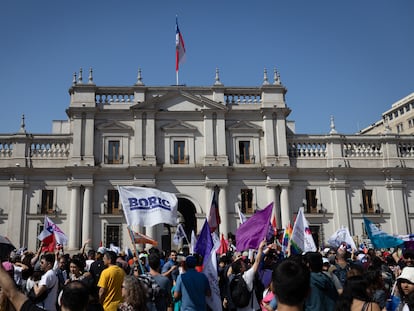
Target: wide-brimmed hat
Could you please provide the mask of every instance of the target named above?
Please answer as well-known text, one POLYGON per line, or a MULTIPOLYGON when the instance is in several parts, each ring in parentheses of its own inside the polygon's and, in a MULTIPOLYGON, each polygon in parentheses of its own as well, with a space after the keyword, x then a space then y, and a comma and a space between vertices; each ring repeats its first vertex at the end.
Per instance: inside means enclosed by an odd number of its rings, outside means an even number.
POLYGON ((401 280, 405 280, 409 281, 409 282, 414 284, 414 267, 405 267, 402 271, 401 275, 396 279, 401 280))

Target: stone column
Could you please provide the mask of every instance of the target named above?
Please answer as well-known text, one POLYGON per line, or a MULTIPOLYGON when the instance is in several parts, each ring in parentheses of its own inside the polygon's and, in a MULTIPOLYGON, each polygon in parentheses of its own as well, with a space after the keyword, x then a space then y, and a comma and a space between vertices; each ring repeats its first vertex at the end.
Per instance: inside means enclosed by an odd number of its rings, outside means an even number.
POLYGON ((155 226, 147 227, 145 227, 145 229, 146 235, 153 239, 157 240, 159 238, 156 235, 157 231, 156 228, 156 224, 155 226))
POLYGON ((12 240, 16 247, 20 245, 24 245, 23 242, 24 234, 27 229, 22 226, 26 220, 26 216, 23 211, 25 204, 25 184, 23 180, 19 178, 19 180, 12 178, 9 183, 9 211, 6 210, 3 212, 8 213, 7 228, 7 236, 12 240))
POLYGON ((397 232, 401 234, 407 234, 413 231, 409 227, 407 219, 408 211, 404 193, 405 185, 401 180, 390 180, 392 179, 386 181, 386 188, 388 189, 387 193, 390 210, 391 215, 400 215, 396 217, 391 217, 392 223, 392 232, 397 232))
POLYGON ((274 141, 275 143, 274 135, 275 131, 274 130, 272 114, 269 112, 264 112, 263 117, 262 116, 263 120, 264 142, 264 148, 265 156, 266 158, 270 156, 271 157, 275 156, 275 146, 274 141))
POLYGON ((204 126, 205 152, 205 156, 211 156, 213 155, 214 147, 214 139, 213 134, 214 136, 212 115, 210 114, 205 114, 204 117, 204 126))
POLYGON ((351 206, 350 202, 348 198, 347 191, 349 184, 344 180, 332 179, 329 184, 331 191, 331 199, 333 203, 334 225, 335 228, 339 228, 341 226, 345 226, 349 228, 350 232, 354 232, 354 228, 353 223, 349 222, 350 216, 351 206))
POLYGON ((290 214, 291 214, 289 204, 289 199, 288 186, 281 186, 280 200, 281 220, 281 224, 282 228, 285 228, 290 221, 291 223, 290 214))
POLYGON ((155 115, 156 114, 148 112, 146 113, 146 117, 145 124, 146 122, 145 133, 145 154, 149 159, 155 158, 155 143, 154 145, 155 137, 155 119, 154 121, 155 115))
POLYGON ((93 151, 94 147, 94 115, 92 114, 87 114, 85 121, 85 127, 83 135, 84 142, 85 148, 84 156, 84 160, 88 162, 86 163, 92 165, 94 164, 94 155, 93 151))
POLYGON ((79 224, 78 219, 79 215, 80 193, 80 186, 72 186, 71 193, 71 198, 69 216, 69 227, 68 246, 69 250, 74 250, 79 249, 79 224))
POLYGON ((90 240, 93 241, 92 230, 92 217, 93 209, 92 204, 93 190, 92 186, 86 186, 85 189, 84 194, 83 209, 82 230, 82 242, 84 242, 88 239, 92 239, 90 240))

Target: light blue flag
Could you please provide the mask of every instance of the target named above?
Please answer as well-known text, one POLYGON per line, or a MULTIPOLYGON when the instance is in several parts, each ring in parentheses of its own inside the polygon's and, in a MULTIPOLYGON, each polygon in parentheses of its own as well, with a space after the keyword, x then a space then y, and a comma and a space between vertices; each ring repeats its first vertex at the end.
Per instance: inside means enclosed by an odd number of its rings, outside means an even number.
POLYGON ((372 244, 376 249, 385 248, 395 247, 400 245, 404 243, 404 241, 403 240, 388 234, 381 230, 371 221, 364 217, 364 222, 365 226, 368 236, 370 239, 372 244))

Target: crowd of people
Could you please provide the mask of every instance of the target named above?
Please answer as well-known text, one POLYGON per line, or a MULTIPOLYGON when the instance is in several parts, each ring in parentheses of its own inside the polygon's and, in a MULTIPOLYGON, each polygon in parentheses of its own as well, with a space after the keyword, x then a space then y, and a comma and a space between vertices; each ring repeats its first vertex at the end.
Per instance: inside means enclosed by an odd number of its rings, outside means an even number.
MULTIPOLYGON (((81 251, 70 255, 61 248, 52 253, 43 251, 41 246, 37 252, 22 250, 13 250, 7 258, 3 258, 0 268, 0 310, 41 310, 142 311, 211 310, 207 301, 213 293, 207 276, 203 273, 202 258, 196 254, 189 254, 188 249, 165 252, 155 247, 133 254, 116 251, 102 247, 85 251, 87 242, 81 251)), ((370 249, 350 250, 345 243, 337 248, 329 247, 317 252, 286 256, 277 243, 267 243, 264 239, 256 250, 237 252, 231 242, 227 253, 217 254, 217 275, 222 311, 237 311, 307 310, 316 311, 380 311, 403 311, 414 310, 414 249, 370 249)))

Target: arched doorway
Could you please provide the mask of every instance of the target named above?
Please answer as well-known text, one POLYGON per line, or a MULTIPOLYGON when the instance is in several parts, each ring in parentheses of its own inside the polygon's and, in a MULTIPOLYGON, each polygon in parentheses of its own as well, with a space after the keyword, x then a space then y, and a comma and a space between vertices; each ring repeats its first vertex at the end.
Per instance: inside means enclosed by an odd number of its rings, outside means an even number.
POLYGON ((195 215, 196 213, 196 209, 193 203, 189 200, 185 198, 178 198, 178 212, 182 217, 179 218, 188 238, 190 239, 192 230, 196 233, 197 233, 197 224, 195 215))

